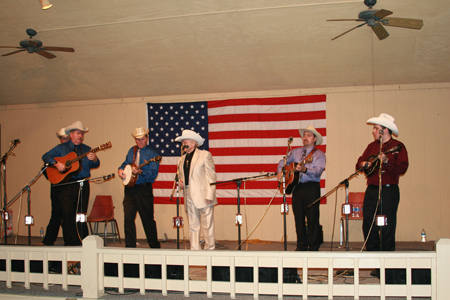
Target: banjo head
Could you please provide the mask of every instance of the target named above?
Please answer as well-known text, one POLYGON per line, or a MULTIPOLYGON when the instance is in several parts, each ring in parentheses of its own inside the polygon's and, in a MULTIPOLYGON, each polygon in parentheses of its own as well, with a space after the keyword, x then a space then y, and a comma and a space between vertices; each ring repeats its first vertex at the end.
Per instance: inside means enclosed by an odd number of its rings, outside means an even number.
POLYGON ((129 183, 133 176, 132 177, 133 173, 132 175, 132 169, 130 165, 126 165, 128 166, 125 166, 124 171, 125 172, 123 172, 125 176, 122 180, 123 180, 123 185, 125 186, 129 183))

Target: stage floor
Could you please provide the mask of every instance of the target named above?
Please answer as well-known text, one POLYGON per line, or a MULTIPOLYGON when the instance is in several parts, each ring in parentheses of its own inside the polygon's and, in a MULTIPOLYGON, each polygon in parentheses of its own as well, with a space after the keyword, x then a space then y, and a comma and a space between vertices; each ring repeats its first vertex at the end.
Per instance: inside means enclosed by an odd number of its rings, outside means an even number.
MULTIPOLYGON (((284 242, 257 240, 250 240, 244 243, 241 242, 241 250, 252 251, 294 251, 296 247, 295 242, 286 242, 286 250, 284 242)), ((419 242, 405 242, 396 242, 396 251, 435 251, 435 241, 419 242)), ((168 239, 160 240, 162 249, 190 249, 190 244, 188 240, 180 240, 177 244, 177 240, 168 239)), ((340 245, 339 241, 332 243, 328 241, 323 243, 320 247, 319 251, 347 251, 347 244, 340 245)), ((232 241, 216 240, 216 250, 238 250, 238 241, 232 241)), ((15 236, 8 237, 6 243, 12 245, 28 245, 28 237, 24 236, 17 237, 17 242, 15 236)), ((106 247, 125 247, 124 236, 122 236, 122 241, 120 244, 117 238, 114 243, 112 238, 108 238, 106 242, 106 247)), ((364 242, 349 242, 348 251, 361 251, 364 242)), ((140 239, 137 242, 137 248, 148 248, 148 244, 146 240, 140 239)), ((39 237, 30 237, 30 245, 38 245, 43 239, 39 237)), ((55 246, 64 246, 63 238, 59 237, 55 243, 55 246)), ((2 240, 2 245, 6 242, 2 240)))

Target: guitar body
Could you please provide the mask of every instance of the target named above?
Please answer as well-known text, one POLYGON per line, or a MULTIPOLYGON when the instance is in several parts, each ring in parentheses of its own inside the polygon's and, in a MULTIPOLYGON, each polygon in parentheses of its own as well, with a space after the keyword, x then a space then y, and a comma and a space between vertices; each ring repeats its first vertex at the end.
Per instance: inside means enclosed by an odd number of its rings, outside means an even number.
MULTIPOLYGON (((369 157, 367 161, 372 163, 372 165, 366 169, 365 168, 364 172, 366 176, 367 177, 371 176, 375 171, 377 169, 380 167, 380 160, 378 157, 378 155, 374 154, 369 157)), ((401 144, 398 145, 384 152, 384 154, 393 153, 397 153, 401 150, 402 146, 401 144)), ((384 173, 384 171, 381 172, 384 173)))
POLYGON ((57 170, 53 165, 48 167, 47 167, 46 171, 48 180, 53 184, 56 184, 68 181, 70 177, 73 173, 81 170, 81 165, 79 161, 71 162, 71 160, 74 160, 77 156, 75 152, 71 152, 63 157, 57 157, 54 159, 58 162, 62 163, 66 166, 66 170, 62 173, 57 170))
POLYGON ((285 175, 285 180, 286 186, 285 193, 287 194, 291 194, 297 184, 298 184, 299 180, 299 173, 296 169, 297 163, 294 162, 284 168, 286 172, 285 175))
MULTIPOLYGON (((285 184, 286 182, 285 194, 291 194, 293 191, 296 185, 298 184, 302 174, 300 174, 300 172, 296 170, 298 163, 293 162, 289 165, 285 167, 285 184)), ((308 163, 312 163, 313 159, 312 154, 311 155, 304 159, 299 165, 303 166, 308 163)))
POLYGON ((123 180, 123 184, 124 186, 133 187, 135 184, 137 180, 137 178, 139 177, 132 173, 133 164, 129 164, 124 168, 123 172, 125 176, 122 180, 123 180))

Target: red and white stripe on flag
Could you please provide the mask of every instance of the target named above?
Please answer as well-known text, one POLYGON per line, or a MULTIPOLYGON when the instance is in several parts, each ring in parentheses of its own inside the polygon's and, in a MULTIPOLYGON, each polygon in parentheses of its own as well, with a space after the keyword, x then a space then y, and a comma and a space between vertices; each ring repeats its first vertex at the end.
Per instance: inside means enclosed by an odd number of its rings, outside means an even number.
MULTIPOLYGON (((153 133, 160 136, 162 131, 175 132, 175 136, 181 135, 182 129, 190 129, 199 133, 206 141, 204 148, 212 153, 215 163, 218 183, 216 193, 220 205, 237 205, 237 184, 234 180, 257 176, 261 174, 276 172, 277 164, 287 153, 288 138, 293 137, 295 141, 291 144, 293 148, 302 146, 299 129, 312 125, 324 136, 322 145, 316 147, 326 153, 326 95, 307 96, 222 100, 202 102, 161 104, 149 103, 148 108, 150 135, 151 142, 153 133), (200 114, 203 105, 205 110, 203 115, 207 124, 195 120, 200 114), (171 121, 162 123, 163 119, 160 115, 171 116, 171 121), (231 181, 227 183, 220 182, 231 181)), ((155 204, 176 204, 176 194, 171 202, 170 198, 176 173, 176 166, 181 154, 178 146, 173 137, 168 142, 150 143, 163 157, 160 166, 159 175, 154 185, 155 204), (160 144, 165 144, 167 148, 162 149, 160 144)), ((240 203, 250 205, 263 205, 268 204, 277 191, 278 182, 275 177, 270 178, 262 177, 257 179, 243 180, 239 188, 240 203)), ((281 204, 283 200, 282 195, 278 191, 272 204, 281 204)), ((325 170, 321 178, 322 196, 325 192, 325 170)), ((291 197, 287 196, 287 201, 291 204, 291 197)))

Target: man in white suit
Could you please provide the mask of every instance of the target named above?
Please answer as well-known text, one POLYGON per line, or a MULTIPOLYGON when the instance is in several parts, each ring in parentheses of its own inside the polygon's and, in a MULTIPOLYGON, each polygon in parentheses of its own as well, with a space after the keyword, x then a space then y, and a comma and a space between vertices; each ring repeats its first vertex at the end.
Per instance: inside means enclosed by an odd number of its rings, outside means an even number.
POLYGON ((214 207, 217 203, 217 199, 215 193, 216 189, 216 185, 210 185, 210 183, 216 182, 216 175, 214 162, 211 153, 205 150, 196 149, 203 145, 204 139, 197 133, 190 130, 183 130, 182 136, 176 138, 175 142, 181 142, 185 153, 182 157, 179 166, 179 186, 184 192, 185 206, 187 215, 189 222, 189 233, 191 250, 202 250, 199 243, 200 233, 200 228, 202 228, 205 243, 204 250, 215 250, 214 223, 214 207))

